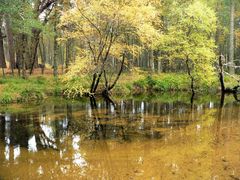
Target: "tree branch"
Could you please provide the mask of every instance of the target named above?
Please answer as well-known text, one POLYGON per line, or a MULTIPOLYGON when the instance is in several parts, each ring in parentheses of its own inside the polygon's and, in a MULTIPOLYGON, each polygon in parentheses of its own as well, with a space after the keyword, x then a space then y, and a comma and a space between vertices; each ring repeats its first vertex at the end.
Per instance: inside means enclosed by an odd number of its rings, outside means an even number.
POLYGON ((99 28, 86 16, 85 16, 83 12, 78 8, 78 10, 83 17, 97 30, 101 37, 101 32, 99 28))
POLYGON ((44 0, 46 1, 42 1, 42 3, 40 5, 38 10, 39 14, 40 14, 47 9, 54 3, 58 1, 56 0, 44 0))
POLYGON ((115 80, 112 85, 108 87, 109 92, 113 87, 114 89, 114 87, 119 79, 121 74, 123 70, 125 59, 125 54, 123 54, 123 59, 121 65, 121 67, 117 76, 115 80))

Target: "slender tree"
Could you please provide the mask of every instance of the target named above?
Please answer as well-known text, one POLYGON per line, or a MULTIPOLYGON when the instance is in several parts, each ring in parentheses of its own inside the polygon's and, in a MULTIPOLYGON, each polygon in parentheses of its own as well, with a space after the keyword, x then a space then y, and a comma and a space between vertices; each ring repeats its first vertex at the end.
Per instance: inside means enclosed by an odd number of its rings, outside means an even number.
POLYGON ((3 40, 5 36, 3 35, 2 30, 2 17, 0 13, 0 68, 2 68, 2 72, 4 77, 5 75, 4 69, 6 68, 6 63, 4 51, 3 40))
POLYGON ((5 15, 5 23, 7 35, 9 54, 10 62, 10 66, 12 74, 13 76, 14 74, 14 70, 16 66, 15 57, 15 49, 14 40, 11 24, 10 20, 9 15, 5 15))
POLYGON ((234 66, 234 40, 235 32, 234 21, 235 7, 235 3, 234 1, 236 0, 231 0, 230 11, 230 29, 229 44, 229 57, 230 69, 229 69, 231 74, 234 74, 235 72, 235 70, 233 66, 234 66))

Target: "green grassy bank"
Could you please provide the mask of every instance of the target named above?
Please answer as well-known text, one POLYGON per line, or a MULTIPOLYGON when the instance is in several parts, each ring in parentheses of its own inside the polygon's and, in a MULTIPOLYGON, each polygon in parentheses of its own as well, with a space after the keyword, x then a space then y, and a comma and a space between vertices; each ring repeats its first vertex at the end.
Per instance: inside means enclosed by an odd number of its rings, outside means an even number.
MULTIPOLYGON (((0 78, 0 104, 6 104, 20 102, 28 102, 41 100, 47 97, 51 96, 63 96, 64 92, 68 87, 61 81, 61 77, 57 80, 49 76, 33 76, 26 79, 16 77, 12 77, 0 78)), ((135 73, 126 73, 122 75, 118 83, 112 91, 112 95, 119 96, 139 95, 149 93, 172 92, 188 92, 191 90, 189 88, 190 84, 188 76, 184 74, 173 74, 175 73, 167 74, 148 74, 147 72, 135 73)), ((196 89, 198 93, 211 93, 219 91, 219 83, 217 77, 216 80, 210 84, 206 84, 202 83, 196 84, 196 89)), ((233 87, 236 83, 231 78, 226 78, 226 85, 229 87, 233 87)), ((78 81, 73 82, 78 84, 78 81)))
POLYGON ((18 102, 25 102, 36 101, 41 100, 48 96, 59 95, 61 90, 60 88, 59 81, 55 80, 52 78, 38 76, 40 77, 29 77, 28 79, 24 79, 16 77, 12 77, 0 78, 0 103, 2 104, 6 104, 18 102))

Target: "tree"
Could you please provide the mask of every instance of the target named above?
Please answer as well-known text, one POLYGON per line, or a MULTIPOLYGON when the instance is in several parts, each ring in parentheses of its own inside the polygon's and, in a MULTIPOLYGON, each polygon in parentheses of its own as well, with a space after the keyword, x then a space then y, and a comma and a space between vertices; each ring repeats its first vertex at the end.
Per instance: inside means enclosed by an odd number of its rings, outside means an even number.
MULTIPOLYGON (((101 91, 106 95, 116 84, 126 64, 128 55, 138 51, 132 49, 138 49, 141 45, 147 47, 152 47, 159 36, 159 34, 154 25, 158 21, 157 16, 158 12, 154 6, 154 1, 140 0, 119 1, 109 0, 104 0, 100 1, 96 0, 89 1, 85 0, 77 0, 75 6, 64 14, 61 19, 60 28, 64 30, 64 37, 59 40, 62 41, 66 41, 69 39, 76 39, 81 41, 78 53, 78 61, 86 61, 85 65, 86 65, 88 70, 83 72, 91 74, 92 80, 91 87, 89 88, 90 94, 94 94, 97 92, 99 84, 103 78, 104 86, 101 91), (118 60, 120 66, 118 72, 112 82, 111 84, 109 81, 110 77, 107 76, 107 71, 112 68, 111 63, 113 58, 118 60), (136 43, 132 44, 127 43, 130 37, 134 39, 136 43)), ((74 66, 67 75, 70 79, 79 75, 85 67, 81 67, 82 62, 77 62, 74 66)))
POLYGON ((19 67, 19 75, 21 70, 21 68, 24 73, 26 65, 28 58, 27 56, 29 48, 28 47, 28 39, 32 32, 30 31, 34 28, 41 28, 41 23, 37 20, 35 18, 34 14, 32 10, 32 1, 22 0, 3 0, 1 1, 0 10, 0 14, 4 17, 5 23, 6 34, 8 41, 10 60, 10 64, 13 74, 13 68, 16 66, 14 57, 16 53, 17 65, 18 69, 19 67), (15 44, 13 41, 15 38, 15 44))
POLYGON ((6 64, 4 52, 3 40, 4 36, 2 32, 2 17, 0 13, 0 68, 2 68, 3 77, 4 75, 5 77, 4 68, 6 68, 6 64))
MULTIPOLYGON (((35 19, 41 22, 42 24, 40 25, 44 26, 48 21, 49 16, 53 9, 56 4, 56 1, 58 0, 37 0, 34 4, 33 12, 35 16, 35 19)), ((42 30, 41 28, 37 27, 38 28, 34 27, 36 28, 32 28, 32 33, 30 47, 30 74, 34 73, 33 72, 34 67, 37 61, 37 51, 39 44, 40 34, 42 30)))
POLYGON ((187 3, 184 7, 179 5, 180 9, 175 6, 177 8, 172 16, 169 20, 169 25, 165 35, 162 36, 159 47, 164 53, 166 55, 162 58, 167 58, 171 60, 183 60, 186 65, 186 70, 191 82, 191 90, 194 95, 195 84, 193 84, 197 81, 205 81, 205 84, 209 82, 213 76, 214 71, 213 64, 215 60, 215 47, 214 40, 213 36, 216 28, 216 17, 214 11, 207 7, 207 5, 198 1, 194 1, 194 3, 188 4, 187 3))
POLYGON ((234 1, 236 0, 231 0, 230 11, 230 31, 229 35, 230 33, 229 44, 229 57, 230 69, 230 73, 233 74, 235 73, 235 71, 234 67, 231 66, 234 66, 234 43, 235 29, 234 24, 235 24, 234 20, 235 10, 235 3, 234 1))
POLYGON ((15 58, 15 49, 14 40, 13 33, 10 20, 9 15, 5 15, 5 24, 7 36, 8 43, 9 49, 10 66, 12 73, 13 76, 14 74, 14 68, 16 67, 15 58))

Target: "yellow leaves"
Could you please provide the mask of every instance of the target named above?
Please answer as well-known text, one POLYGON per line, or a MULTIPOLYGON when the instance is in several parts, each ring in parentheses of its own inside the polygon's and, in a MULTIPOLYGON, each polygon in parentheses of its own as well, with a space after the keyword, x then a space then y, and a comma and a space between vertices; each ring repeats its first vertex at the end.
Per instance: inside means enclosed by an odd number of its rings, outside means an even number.
POLYGON ((141 46, 154 47, 159 37, 159 33, 152 23, 159 24, 158 12, 153 5, 153 1, 145 0, 130 0, 126 1, 104 0, 76 0, 76 7, 66 12, 61 18, 61 22, 58 27, 62 28, 64 37, 58 41, 64 41, 69 38, 78 39, 81 41, 80 49, 87 49, 91 56, 88 60, 91 61, 100 61, 100 59, 104 59, 103 55, 107 53, 109 47, 109 55, 118 58, 124 53, 134 54, 136 50, 136 47, 141 46), (129 43, 130 39, 133 39, 133 44, 129 43))
POLYGON ((110 26, 120 35, 124 33, 130 33, 127 31, 131 30, 133 34, 134 33, 138 33, 139 37, 143 37, 146 35, 145 39, 149 38, 152 33, 154 37, 158 33, 153 26, 153 22, 160 21, 156 18, 158 13, 155 8, 150 4, 146 4, 147 1, 133 0, 125 1, 103 0, 94 0, 90 1, 78 0, 77 3, 77 7, 66 12, 61 18, 60 27, 68 27, 64 33, 66 32, 68 36, 73 36, 71 37, 77 38, 77 34, 81 38, 84 34, 87 36, 94 36, 98 38, 95 30, 100 31, 101 35, 107 34, 110 26))
POLYGON ((236 38, 236 41, 237 47, 240 47, 240 30, 236 30, 235 34, 236 38))
POLYGON ((148 24, 143 24, 142 26, 138 27, 138 35, 140 39, 140 40, 146 47, 150 48, 154 48, 158 44, 160 37, 160 33, 157 31, 156 30, 152 25, 148 24))
POLYGON ((67 82, 68 81, 74 78, 75 77, 80 77, 85 78, 85 76, 87 76, 95 67, 89 59, 90 58, 84 57, 80 57, 78 56, 75 61, 75 63, 71 64, 66 75, 63 76, 63 81, 67 82))
POLYGON ((73 98, 73 99, 78 96, 82 96, 84 94, 89 93, 88 80, 89 80, 88 77, 89 73, 94 70, 95 67, 86 55, 88 53, 83 51, 81 53, 79 50, 79 55, 83 55, 82 56, 78 56, 75 63, 71 64, 69 68, 67 73, 62 77, 62 80, 65 84, 65 88, 64 95, 69 98, 73 98))
MULTIPOLYGON (((103 0, 76 0, 76 7, 66 12, 61 18, 59 26, 63 31, 63 37, 59 41, 65 41, 68 39, 77 39, 79 49, 78 54, 78 58, 75 63, 70 66, 69 71, 64 78, 63 81, 70 82, 76 78, 87 79, 85 78, 94 73, 97 74, 102 74, 104 70, 108 70, 109 66, 114 61, 122 59, 123 54, 127 54, 125 65, 128 64, 127 58, 133 58, 138 55, 142 47, 152 48, 156 46, 159 37, 159 33, 154 25, 158 25, 161 24, 158 12, 154 6, 154 1, 150 0, 103 0)), ((72 91, 66 93, 76 95, 78 89, 82 93, 85 87, 84 81, 80 81, 77 87, 73 84, 72 91)), ((159 7, 159 2, 157 4, 159 7)))

